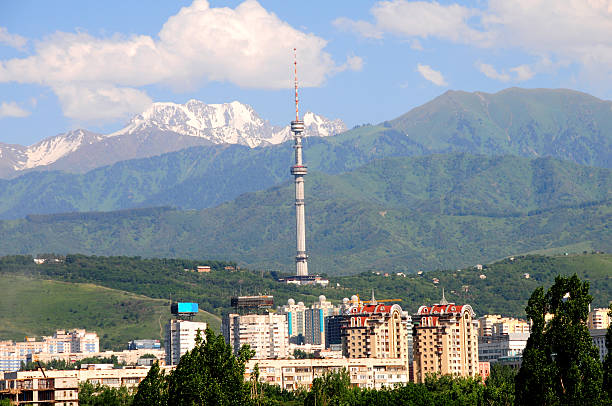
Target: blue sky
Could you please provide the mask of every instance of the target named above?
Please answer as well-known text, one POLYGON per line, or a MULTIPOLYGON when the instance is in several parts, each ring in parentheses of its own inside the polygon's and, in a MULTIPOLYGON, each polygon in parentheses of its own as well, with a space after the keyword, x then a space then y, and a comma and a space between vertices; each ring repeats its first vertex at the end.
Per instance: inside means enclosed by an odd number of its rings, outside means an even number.
POLYGON ((33 2, 0 2, 0 142, 26 145, 78 127, 106 133, 121 128, 131 116, 144 110, 151 102, 168 101, 182 103, 193 98, 212 104, 238 100, 252 105, 261 116, 275 124, 285 124, 292 119, 292 47, 298 47, 301 109, 344 120, 348 126, 365 123, 375 123, 393 118, 449 90, 496 92, 510 86, 578 89, 608 100, 612 95, 612 0, 495 0, 463 2, 443 1, 437 2, 398 0, 374 2, 346 1, 117 1, 91 2, 75 1, 33 2))

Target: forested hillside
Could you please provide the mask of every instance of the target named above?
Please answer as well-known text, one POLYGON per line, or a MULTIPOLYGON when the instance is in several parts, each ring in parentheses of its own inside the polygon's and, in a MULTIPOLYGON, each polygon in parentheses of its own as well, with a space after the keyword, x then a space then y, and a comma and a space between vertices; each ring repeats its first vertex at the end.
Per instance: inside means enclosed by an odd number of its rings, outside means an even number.
MULTIPOLYGON (((581 279, 590 281, 594 306, 606 306, 612 298, 612 254, 581 254, 555 257, 537 256, 517 257, 486 265, 480 270, 473 267, 427 272, 420 275, 397 275, 382 267, 379 274, 367 272, 352 276, 332 277, 329 288, 287 285, 276 282, 274 273, 252 271, 244 269, 226 270, 231 264, 173 259, 143 259, 135 257, 91 257, 70 254, 62 263, 35 264, 29 256, 0 257, 0 277, 3 293, 0 297, 0 315, 12 315, 12 322, 1 321, 9 328, 0 330, 0 338, 18 338, 19 334, 46 334, 55 327, 81 327, 98 331, 106 345, 120 345, 131 335, 159 337, 159 323, 164 324, 169 316, 166 306, 170 297, 174 300, 197 301, 202 309, 219 316, 230 309, 230 296, 238 294, 273 294, 276 304, 283 304, 290 298, 310 304, 322 294, 336 303, 355 294, 369 298, 374 287, 377 299, 401 299, 400 306, 413 314, 420 305, 437 302, 441 297, 441 287, 445 288, 446 298, 457 303, 470 303, 478 315, 489 313, 523 316, 527 300, 537 286, 551 286, 556 275, 578 274, 581 279), (185 271, 198 264, 210 264, 212 273, 202 274, 185 271), (28 312, 16 311, 20 306, 28 306, 28 312), (122 323, 127 323, 129 329, 124 329, 122 323), (438 284, 433 283, 434 278, 439 280, 438 284)), ((218 329, 218 321, 213 321, 213 326, 218 329)))
MULTIPOLYGON (((612 184, 611 169, 585 167, 549 158, 531 160, 513 157, 489 157, 453 154, 408 158, 391 158, 375 161, 355 171, 338 175, 310 174, 306 183, 307 240, 312 271, 332 274, 357 272, 381 268, 415 271, 419 269, 444 269, 492 261, 507 256, 539 250, 580 252, 593 249, 611 252, 612 184)), ((281 271, 293 270, 294 240, 293 184, 288 183, 261 192, 245 194, 231 202, 200 211, 181 211, 170 209, 147 209, 102 213, 78 213, 28 217, 22 220, 0 222, 1 254, 52 252, 64 253, 73 252, 101 255, 138 255, 154 257, 171 257, 231 259, 249 267, 281 271)))

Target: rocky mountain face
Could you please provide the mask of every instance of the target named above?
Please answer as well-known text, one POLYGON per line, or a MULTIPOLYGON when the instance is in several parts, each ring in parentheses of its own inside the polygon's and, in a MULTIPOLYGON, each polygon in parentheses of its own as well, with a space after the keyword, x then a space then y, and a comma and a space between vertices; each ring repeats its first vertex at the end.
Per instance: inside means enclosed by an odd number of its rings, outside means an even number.
MULTIPOLYGON (((239 144, 252 148, 278 144, 291 139, 290 126, 281 127, 272 125, 261 117, 249 106, 236 101, 222 104, 207 104, 193 99, 184 104, 166 103, 155 103, 148 109, 135 117, 123 128, 111 134, 98 134, 81 129, 47 138, 30 146, 13 145, 0 143, 0 178, 11 178, 31 170, 59 170, 80 173, 102 166, 125 160, 149 157, 198 145, 229 144, 239 144)), ((309 112, 303 116, 306 128, 305 135, 323 137, 335 135, 347 130, 342 120, 331 120, 309 112)))

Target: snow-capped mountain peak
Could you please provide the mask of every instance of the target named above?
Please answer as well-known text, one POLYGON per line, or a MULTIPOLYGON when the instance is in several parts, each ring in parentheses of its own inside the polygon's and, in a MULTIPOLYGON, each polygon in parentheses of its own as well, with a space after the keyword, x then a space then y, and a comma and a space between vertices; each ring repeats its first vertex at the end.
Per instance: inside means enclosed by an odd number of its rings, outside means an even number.
MULTIPOLYGON (((122 129, 108 136, 115 136, 124 135, 153 129, 165 132, 171 132, 186 136, 190 136, 204 138, 215 144, 240 144, 252 147, 283 142, 290 138, 289 126, 283 127, 272 126, 258 115, 251 106, 236 101, 220 104, 206 104, 197 100, 191 100, 184 104, 168 103, 154 103, 144 112, 136 116, 122 129)), ((304 118, 306 129, 305 136, 327 136, 334 135, 346 130, 344 123, 340 120, 331 121, 323 117, 310 112, 305 114, 304 118)))
MULTIPOLYGON (((148 109, 133 117, 125 127, 113 133, 102 135, 79 129, 45 139, 28 147, 17 145, 0 144, 0 177, 5 172, 21 171, 40 167, 53 168, 57 167, 69 171, 74 167, 80 170, 89 169, 127 159, 140 158, 169 152, 196 145, 217 144, 241 144, 252 148, 281 143, 291 139, 292 134, 289 126, 281 127, 272 125, 257 114, 252 107, 237 101, 219 104, 206 104, 197 100, 190 100, 184 104, 165 102, 153 103, 148 109)), ((305 136, 315 136, 324 137, 334 135, 347 130, 342 120, 330 120, 308 111, 304 116, 305 128, 305 136)))

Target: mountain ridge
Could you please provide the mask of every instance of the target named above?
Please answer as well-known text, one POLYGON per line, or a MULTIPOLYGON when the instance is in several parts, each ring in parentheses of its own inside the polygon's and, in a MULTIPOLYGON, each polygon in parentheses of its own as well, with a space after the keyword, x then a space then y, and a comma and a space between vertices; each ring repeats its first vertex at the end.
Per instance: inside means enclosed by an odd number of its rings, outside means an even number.
MULTIPOLYGON (((167 102, 153 103, 147 110, 136 116, 123 128, 110 134, 100 134, 81 129, 73 130, 66 133, 46 138, 30 146, 25 146, 0 143, 0 177, 7 178, 18 176, 26 171, 43 170, 60 170, 79 173, 125 160, 154 156, 198 145, 233 144, 245 145, 251 148, 277 144, 287 141, 292 136, 289 126, 280 127, 271 125, 256 114, 252 107, 236 101, 222 104, 208 104, 195 100, 191 100, 184 104, 167 102)), ((331 120, 308 111, 304 116, 305 128, 305 135, 323 137, 332 136, 344 131, 346 127, 340 119, 331 120)))

